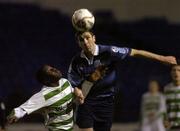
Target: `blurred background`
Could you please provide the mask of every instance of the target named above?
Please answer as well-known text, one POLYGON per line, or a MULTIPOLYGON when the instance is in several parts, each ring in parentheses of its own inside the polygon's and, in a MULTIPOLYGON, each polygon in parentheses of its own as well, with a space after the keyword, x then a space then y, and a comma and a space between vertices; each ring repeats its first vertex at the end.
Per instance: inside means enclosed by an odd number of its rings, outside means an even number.
MULTIPOLYGON (((41 87, 35 79, 35 72, 42 64, 50 64, 60 69, 65 77, 72 57, 76 52, 80 51, 74 36, 75 32, 71 23, 71 16, 76 9, 83 8, 87 8, 92 11, 96 19, 93 31, 94 31, 98 44, 111 44, 122 47, 128 47, 141 49, 164 55, 173 55, 179 58, 180 56, 180 19, 179 15, 180 9, 180 0, 135 0, 111 0, 107 1, 97 0, 16 0, 0 0, 0 73, 0 97, 4 102, 6 106, 6 114, 26 100, 33 94, 39 91, 41 87)), ((159 81, 162 88, 171 80, 169 75, 170 67, 160 64, 160 63, 147 60, 134 58, 129 58, 118 64, 118 80, 117 87, 119 88, 119 92, 116 96, 116 102, 114 110, 114 122, 121 124, 121 127, 125 127, 129 124, 134 126, 130 130, 138 129, 138 122, 140 118, 140 106, 142 94, 147 91, 147 84, 150 79, 155 79, 159 81)), ((34 114, 21 119, 19 123, 42 123, 43 119, 41 116, 34 114)), ((27 130, 33 130, 31 125, 27 130)), ((121 129, 119 128, 113 130, 119 131, 121 129)))

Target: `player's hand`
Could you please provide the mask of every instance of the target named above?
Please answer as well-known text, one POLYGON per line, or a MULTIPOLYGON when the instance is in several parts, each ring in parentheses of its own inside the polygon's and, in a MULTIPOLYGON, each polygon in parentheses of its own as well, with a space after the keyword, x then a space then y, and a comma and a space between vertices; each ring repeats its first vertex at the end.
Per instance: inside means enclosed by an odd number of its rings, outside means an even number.
POLYGON ((166 64, 170 64, 173 65, 177 64, 176 58, 173 56, 165 56, 165 58, 164 59, 166 64))
POLYGON ((9 116, 7 116, 7 124, 11 124, 17 122, 18 120, 18 118, 14 115, 14 111, 13 110, 9 116))
POLYGON ((12 117, 8 117, 7 120, 8 124, 10 124, 14 123, 18 121, 18 118, 15 116, 10 116, 12 117))
POLYGON ((90 76, 90 81, 94 82, 104 77, 105 74, 108 68, 104 66, 101 66, 97 67, 97 68, 90 76))
POLYGON ((83 104, 84 103, 84 99, 85 99, 81 89, 80 89, 76 87, 75 86, 74 93, 79 104, 83 104))
POLYGON ((94 82, 100 79, 101 77, 101 72, 99 70, 95 70, 91 75, 90 77, 90 81, 94 82))
POLYGON ((164 123, 164 127, 167 129, 169 129, 171 126, 170 122, 166 120, 162 123, 164 123))

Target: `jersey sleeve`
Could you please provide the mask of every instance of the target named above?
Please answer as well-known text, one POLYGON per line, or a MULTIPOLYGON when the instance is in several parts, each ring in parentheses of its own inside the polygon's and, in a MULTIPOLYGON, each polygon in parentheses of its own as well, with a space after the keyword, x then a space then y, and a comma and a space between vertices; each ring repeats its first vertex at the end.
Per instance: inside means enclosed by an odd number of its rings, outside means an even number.
POLYGON ((28 100, 23 104, 19 107, 21 108, 25 111, 26 111, 27 114, 29 114, 42 108, 46 106, 46 103, 44 98, 41 92, 39 92, 35 94, 28 100))
POLYGON ((119 59, 123 59, 128 56, 129 56, 131 52, 131 48, 124 47, 110 46, 110 50, 109 48, 112 57, 119 59))
POLYGON ((19 119, 25 116, 27 113, 25 110, 19 107, 18 107, 14 109, 9 116, 9 117, 14 116, 19 119))
POLYGON ((74 89, 74 87, 79 87, 80 86, 82 81, 82 77, 81 76, 79 72, 78 74, 78 68, 73 59, 71 63, 72 64, 70 64, 67 76, 68 76, 68 79, 74 89))

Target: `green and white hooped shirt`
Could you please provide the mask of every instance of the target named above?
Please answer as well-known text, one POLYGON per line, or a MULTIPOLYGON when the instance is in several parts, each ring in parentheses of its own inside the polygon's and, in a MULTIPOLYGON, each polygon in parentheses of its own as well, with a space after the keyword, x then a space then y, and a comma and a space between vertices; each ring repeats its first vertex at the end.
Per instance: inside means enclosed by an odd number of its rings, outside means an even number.
POLYGON ((168 114, 168 118, 172 126, 173 127, 180 126, 180 86, 176 86, 172 83, 168 84, 167 86, 165 86, 164 90, 166 98, 167 108, 168 114))
POLYGON ((59 82, 59 86, 55 87, 50 87, 44 86, 41 91, 35 94, 27 101, 23 104, 17 108, 14 109, 15 116, 16 116, 19 118, 23 117, 26 113, 29 114, 40 109, 42 109, 42 112, 40 112, 44 115, 45 119, 45 125, 49 130, 50 131, 72 131, 73 127, 73 110, 72 103, 74 95, 73 93, 73 89, 70 83, 67 79, 63 78, 61 78, 59 82))
POLYGON ((142 108, 141 106, 142 110, 141 108, 142 114, 142 119, 144 119, 145 117, 145 119, 149 117, 149 114, 153 113, 154 114, 154 118, 157 119, 165 117, 163 116, 166 112, 165 98, 164 97, 161 93, 152 94, 148 92, 149 93, 145 93, 142 98, 142 108))

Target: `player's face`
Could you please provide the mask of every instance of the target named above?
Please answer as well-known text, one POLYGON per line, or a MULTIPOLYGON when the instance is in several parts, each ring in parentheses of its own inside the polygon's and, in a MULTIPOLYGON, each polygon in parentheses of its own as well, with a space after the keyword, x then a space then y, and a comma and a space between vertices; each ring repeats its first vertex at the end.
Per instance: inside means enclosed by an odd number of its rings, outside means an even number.
POLYGON ((149 91, 152 93, 157 93, 159 90, 159 85, 157 81, 150 81, 149 84, 149 91))
POLYGON ((58 81, 61 77, 61 72, 57 69, 48 65, 47 65, 44 67, 45 69, 46 74, 50 77, 51 80, 52 78, 52 81, 58 81))
POLYGON ((173 81, 178 81, 179 83, 180 79, 180 65, 175 65, 177 66, 172 67, 171 74, 173 81))
POLYGON ((89 32, 85 32, 83 33, 78 37, 78 41, 79 45, 85 52, 85 53, 89 53, 93 54, 95 47, 95 36, 93 35, 89 32))
POLYGON ((46 67, 46 72, 49 74, 55 75, 60 73, 61 72, 57 69, 53 67, 49 66, 46 67))

